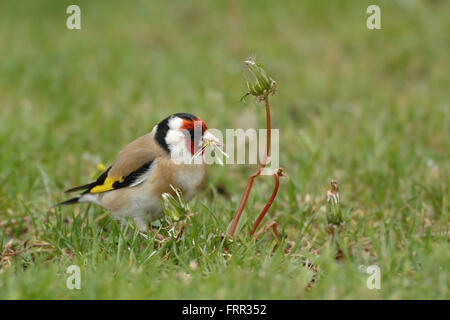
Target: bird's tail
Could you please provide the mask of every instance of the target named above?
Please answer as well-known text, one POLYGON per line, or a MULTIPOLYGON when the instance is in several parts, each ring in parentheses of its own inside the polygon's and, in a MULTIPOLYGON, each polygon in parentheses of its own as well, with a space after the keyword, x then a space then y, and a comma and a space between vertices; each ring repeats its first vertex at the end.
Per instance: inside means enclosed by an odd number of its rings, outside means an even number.
POLYGON ((69 205, 78 203, 81 197, 82 196, 77 196, 75 197, 70 199, 57 204, 56 206, 58 206, 69 205))

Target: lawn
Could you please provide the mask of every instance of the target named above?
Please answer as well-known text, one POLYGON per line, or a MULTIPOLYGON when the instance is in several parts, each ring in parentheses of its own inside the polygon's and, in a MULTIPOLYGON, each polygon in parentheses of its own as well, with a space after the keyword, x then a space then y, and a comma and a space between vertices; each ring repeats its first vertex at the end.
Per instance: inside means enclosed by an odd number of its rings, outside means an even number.
POLYGON ((380 1, 382 30, 368 30, 366 8, 376 1, 127 1, 76 1, 81 9, 81 30, 66 29, 67 7, 72 1, 0 1, 0 299, 437 299, 449 299, 450 265, 449 235, 450 125, 450 3, 446 1, 380 1), (158 121, 175 112, 190 112, 200 117, 213 129, 241 128, 253 123, 264 128, 264 107, 250 99, 239 101, 246 89, 243 79, 243 60, 253 53, 277 82, 279 90, 271 99, 272 126, 280 131, 280 163, 288 176, 282 179, 278 196, 263 222, 276 221, 283 241, 279 244, 271 231, 258 239, 248 235, 252 225, 274 187, 272 177, 258 177, 232 243, 225 238, 249 176, 256 165, 210 165, 204 190, 189 204, 195 214, 179 240, 157 226, 143 236, 129 224, 119 224, 100 208, 86 205, 54 208, 54 204, 66 198, 62 191, 95 178, 98 163, 111 164, 121 147, 151 130, 158 121), (327 193, 331 178, 339 181, 342 218, 337 226, 327 214, 327 193), (66 269, 73 264, 81 268, 81 289, 68 290, 66 269), (381 289, 369 289, 365 269, 372 265, 379 266, 381 289))

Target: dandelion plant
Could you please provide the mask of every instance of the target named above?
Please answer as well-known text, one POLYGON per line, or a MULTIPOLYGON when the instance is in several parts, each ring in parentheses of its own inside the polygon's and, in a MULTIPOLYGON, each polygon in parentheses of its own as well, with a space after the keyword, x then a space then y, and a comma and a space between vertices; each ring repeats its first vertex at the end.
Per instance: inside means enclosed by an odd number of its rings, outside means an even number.
MULTIPOLYGON (((253 185, 254 179, 261 174, 267 163, 271 142, 271 118, 269 96, 274 94, 277 89, 277 84, 267 73, 262 67, 262 65, 256 62, 254 58, 248 58, 244 63, 252 78, 245 80, 248 91, 242 98, 244 98, 250 95, 254 96, 257 103, 264 102, 266 114, 266 132, 267 130, 266 148, 264 156, 261 160, 256 171, 251 175, 249 179, 241 201, 235 215, 229 231, 229 236, 232 237, 235 233, 237 225, 244 209, 253 185)), ((283 169, 279 168, 273 172, 273 174, 275 181, 275 186, 272 195, 254 223, 252 228, 251 235, 258 236, 262 231, 266 231, 272 228, 278 240, 280 239, 275 222, 271 222, 263 229, 257 232, 256 231, 259 225, 272 204, 277 194, 279 186, 279 177, 283 175, 283 169)))

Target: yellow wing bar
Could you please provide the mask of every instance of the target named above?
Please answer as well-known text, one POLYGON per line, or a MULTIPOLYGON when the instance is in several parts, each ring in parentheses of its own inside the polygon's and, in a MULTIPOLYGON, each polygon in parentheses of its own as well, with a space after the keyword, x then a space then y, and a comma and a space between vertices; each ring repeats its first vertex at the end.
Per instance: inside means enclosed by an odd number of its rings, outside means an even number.
POLYGON ((89 192, 90 193, 100 193, 112 190, 116 189, 113 186, 115 182, 119 182, 120 183, 124 181, 124 179, 123 177, 117 178, 107 177, 103 183, 103 184, 93 187, 89 192))

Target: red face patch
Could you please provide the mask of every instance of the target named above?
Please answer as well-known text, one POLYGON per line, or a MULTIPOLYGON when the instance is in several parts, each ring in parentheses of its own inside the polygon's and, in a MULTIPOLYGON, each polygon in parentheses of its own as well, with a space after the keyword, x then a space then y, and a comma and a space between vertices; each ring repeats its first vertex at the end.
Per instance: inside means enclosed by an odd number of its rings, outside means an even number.
POLYGON ((202 121, 199 117, 195 120, 188 120, 184 119, 180 128, 182 130, 186 130, 189 134, 186 138, 186 147, 190 150, 192 155, 193 155, 198 151, 199 147, 197 146, 199 141, 197 140, 201 139, 204 133, 207 129, 207 127, 203 120, 202 121))
POLYGON ((182 125, 181 125, 180 129, 189 130, 194 130, 194 125, 199 127, 201 124, 202 134, 207 130, 207 127, 203 120, 199 118, 196 119, 198 120, 189 120, 183 119, 182 125))

